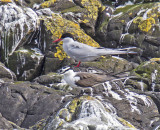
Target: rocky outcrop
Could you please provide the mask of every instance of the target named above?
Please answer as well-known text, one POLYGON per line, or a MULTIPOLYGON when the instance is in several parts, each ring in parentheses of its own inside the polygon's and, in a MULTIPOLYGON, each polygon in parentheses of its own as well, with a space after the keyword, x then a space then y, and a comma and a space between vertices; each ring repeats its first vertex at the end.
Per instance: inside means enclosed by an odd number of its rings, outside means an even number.
POLYGON ((23 128, 28 128, 28 127, 33 125, 38 121, 50 115, 55 113, 63 103, 61 103, 61 101, 62 97, 66 94, 64 92, 60 92, 50 88, 35 83, 16 81, 18 82, 8 83, 4 83, 0 88, 0 100, 1 98, 0 105, 0 110, 3 116, 4 117, 8 120, 13 122, 19 126, 23 128))
POLYGON ((159 19, 158 21, 159 15, 159 10, 160 6, 159 3, 156 3, 152 2, 154 3, 139 4, 129 5, 117 8, 110 17, 110 21, 107 15, 106 18, 100 19, 102 20, 100 24, 97 28, 97 37, 102 36, 102 38, 98 39, 97 39, 101 45, 105 46, 106 47, 129 46, 135 46, 139 47, 143 51, 141 59, 142 61, 146 60, 150 57, 159 57, 159 42, 158 44, 159 35, 156 35, 160 33, 159 30, 159 19))
POLYGON ((13 72, 9 69, 2 63, 0 61, 0 79, 3 80, 9 80, 13 81, 17 79, 15 74, 13 73, 15 72, 13 72))
POLYGON ((22 48, 18 50, 13 52, 13 54, 9 57, 8 66, 10 69, 14 71, 14 72, 17 76, 18 80, 24 81, 25 80, 31 80, 36 77, 40 75, 42 72, 42 70, 41 70, 44 63, 44 56, 41 51, 37 48, 33 48, 27 49, 22 48))
POLYGON ((0 129, 76 129, 120 129, 159 129, 160 120, 159 116, 160 110, 160 85, 159 81, 160 77, 159 58, 160 54, 159 47, 159 16, 160 4, 158 0, 130 0, 132 1, 124 0, 109 1, 99 0, 49 0, 45 1, 39 0, 0 0, 0 63, 0 92, 0 129), (130 55, 118 57, 113 56, 101 57, 95 61, 82 63, 79 68, 72 67, 77 63, 67 56, 62 47, 63 42, 55 43, 51 41, 58 39, 62 34, 67 32, 73 34, 76 40, 95 47, 107 47, 116 48, 136 46, 137 55, 130 55), (77 87, 71 87, 63 80, 63 76, 57 73, 57 70, 65 65, 69 65, 74 71, 79 71, 100 74, 107 74, 106 82, 85 88, 77 87))

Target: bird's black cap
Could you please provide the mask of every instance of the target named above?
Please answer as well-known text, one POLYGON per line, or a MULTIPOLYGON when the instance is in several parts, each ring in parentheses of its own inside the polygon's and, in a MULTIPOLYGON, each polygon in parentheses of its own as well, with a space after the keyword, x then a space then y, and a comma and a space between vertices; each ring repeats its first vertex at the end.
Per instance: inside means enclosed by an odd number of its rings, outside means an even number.
POLYGON ((61 38, 62 39, 68 37, 74 39, 73 35, 69 33, 66 33, 62 35, 61 38))
POLYGON ((58 73, 62 74, 71 69, 70 68, 69 66, 65 66, 63 67, 57 71, 58 73))

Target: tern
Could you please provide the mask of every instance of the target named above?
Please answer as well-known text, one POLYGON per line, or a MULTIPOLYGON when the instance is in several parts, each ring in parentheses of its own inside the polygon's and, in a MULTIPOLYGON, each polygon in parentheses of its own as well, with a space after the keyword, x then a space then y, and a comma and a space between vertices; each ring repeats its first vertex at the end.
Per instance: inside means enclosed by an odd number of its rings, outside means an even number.
POLYGON ((66 66, 64 67, 59 70, 58 69, 58 73, 63 75, 63 78, 66 82, 68 84, 72 87, 90 87, 96 84, 106 82, 107 80, 111 80, 114 79, 114 78, 110 76, 97 74, 93 73, 85 72, 75 72, 68 66, 66 66))
POLYGON ((97 48, 99 47, 93 47, 83 43, 81 43, 77 41, 75 41, 72 35, 73 34, 67 33, 66 33, 62 35, 61 38, 54 41, 52 42, 56 42, 63 41, 63 48, 67 55, 76 60, 79 61, 78 65, 74 67, 79 67, 80 63, 83 62, 93 61, 101 56, 112 55, 129 54, 137 54, 137 52, 130 51, 132 50, 130 49, 135 49, 136 47, 123 48, 117 49, 112 49, 101 47, 97 48))

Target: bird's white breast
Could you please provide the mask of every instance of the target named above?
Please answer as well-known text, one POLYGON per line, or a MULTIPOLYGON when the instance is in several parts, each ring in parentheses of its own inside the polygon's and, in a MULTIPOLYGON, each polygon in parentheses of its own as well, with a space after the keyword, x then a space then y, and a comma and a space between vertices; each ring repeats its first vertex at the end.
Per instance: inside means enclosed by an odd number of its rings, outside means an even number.
POLYGON ((70 71, 65 74, 64 75, 64 80, 72 87, 77 87, 77 85, 75 84, 79 79, 80 81, 80 77, 76 77, 75 74, 75 72, 70 70, 70 71))
POLYGON ((61 41, 63 41, 63 48, 66 53, 67 53, 70 46, 70 44, 73 44, 71 43, 75 41, 71 38, 65 38, 61 41))

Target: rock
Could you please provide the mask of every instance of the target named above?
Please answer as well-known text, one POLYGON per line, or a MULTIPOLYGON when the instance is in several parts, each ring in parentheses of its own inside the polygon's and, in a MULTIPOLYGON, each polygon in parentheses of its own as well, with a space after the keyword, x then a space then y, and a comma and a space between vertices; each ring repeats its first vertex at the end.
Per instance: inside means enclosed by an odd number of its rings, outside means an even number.
POLYGON ((16 75, 13 73, 15 72, 13 72, 9 69, 2 63, 0 61, 0 79, 4 79, 7 78, 13 80, 11 81, 16 80, 16 75))
POLYGON ((73 59, 69 58, 70 59, 66 58, 64 60, 60 60, 57 58, 53 58, 53 55, 52 57, 50 56, 48 57, 46 57, 45 60, 43 74, 47 74, 51 72, 56 72, 59 68, 60 70, 61 66, 64 66, 69 65, 73 63, 73 59))
POLYGON ((68 0, 62 1, 64 0, 57 0, 55 1, 46 1, 41 4, 42 9, 43 8, 47 8, 50 7, 52 11, 61 11, 66 9, 71 8, 77 5, 72 1, 68 0))
POLYGON ((101 12, 98 17, 96 26, 95 31, 96 29, 94 39, 96 39, 96 40, 101 46, 105 46, 105 42, 109 39, 106 39, 107 33, 107 26, 110 19, 114 11, 114 9, 112 7, 108 6, 107 5, 106 9, 101 12))
MULTIPOLYGON (((147 84, 148 88, 147 90, 152 91, 159 91, 160 89, 160 85, 159 81, 160 75, 160 68, 159 63, 158 63, 155 61, 149 61, 145 62, 141 64, 131 72, 131 75, 133 75, 137 77, 134 82, 135 82, 139 83, 138 82, 142 83, 141 86, 144 82, 144 84, 147 84)), ((138 86, 137 88, 139 88, 138 86)))
POLYGON ((8 57, 13 54, 13 53, 18 47, 24 45, 27 41, 29 44, 31 40, 30 37, 32 34, 33 36, 32 32, 34 32, 37 28, 39 26, 39 22, 37 14, 31 9, 29 8, 22 8, 13 3, 8 3, 8 4, 0 6, 0 12, 4 12, 2 13, 0 13, 0 18, 1 16, 0 23, 0 33, 1 35, 0 40, 1 44, 0 45, 0 49, 1 61, 4 62, 8 63, 8 57))
POLYGON ((97 28, 97 37, 101 35, 101 39, 97 39, 100 43, 102 46, 109 47, 113 47, 113 48, 118 46, 122 47, 127 46, 136 46, 142 49, 143 51, 141 60, 144 61, 144 59, 142 58, 148 59, 148 57, 159 57, 159 45, 158 41, 159 35, 159 26, 157 26, 159 23, 157 17, 159 17, 159 12, 158 10, 160 7, 159 3, 154 2, 152 3, 143 4, 125 5, 127 6, 117 8, 113 13, 113 14, 108 22, 107 21, 106 19, 101 19, 100 23, 101 31, 99 31, 98 32, 99 28, 97 28), (144 9, 143 11, 140 9, 144 9))
POLYGON ((54 89, 45 87, 45 86, 34 83, 26 82, 22 82, 18 81, 20 82, 7 83, 3 84, 0 88, 0 100, 1 98, 0 105, 0 110, 3 115, 3 117, 10 121, 14 122, 15 124, 24 128, 28 128, 33 125, 38 121, 44 118, 45 118, 51 114, 54 114, 59 108, 62 104, 61 103, 61 99, 65 94, 64 92, 60 92, 55 90, 54 89), (8 107, 8 104, 10 104, 10 107, 8 107))
POLYGON ((107 0, 102 0, 102 3, 108 5, 117 7, 122 6, 128 5, 139 4, 147 3, 152 2, 159 2, 159 0, 122 0, 124 1, 118 0, 113 0, 115 1, 111 0, 109 0, 105 1, 107 0))
MULTIPOLYGON (((83 128, 87 129, 92 128, 96 129, 100 128, 101 124, 105 129, 112 128, 120 128, 120 127, 124 129, 127 128, 151 128, 151 126, 145 122, 150 122, 150 119, 153 118, 153 115, 158 115, 158 113, 157 109, 152 103, 151 99, 148 98, 144 95, 138 95, 135 93, 127 91, 125 93, 125 90, 122 97, 125 98, 123 99, 114 97, 112 92, 112 97, 109 96, 101 98, 95 99, 94 97, 86 96, 82 96, 73 100, 64 108, 61 109, 58 113, 56 117, 51 117, 50 119, 43 128, 48 129, 69 129, 83 128), (132 101, 128 100, 127 95, 129 95, 135 99, 132 101), (137 102, 138 106, 138 108, 133 109, 135 108, 131 105, 137 102), (113 117, 112 113, 116 113, 116 109, 117 111, 119 116, 118 118, 115 114, 113 117), (147 113, 152 110, 154 109, 153 113, 147 114, 147 113), (134 119, 136 119, 136 121, 131 124, 130 122, 134 119), (101 104, 100 100, 103 100, 103 104, 101 104), (112 116, 113 120, 107 120, 109 119, 107 118, 111 119, 112 116), (110 102, 114 103, 111 106, 110 102), (111 123, 111 121, 114 121, 114 123, 111 123), (127 111, 129 111, 129 115, 127 111), (85 118, 85 122, 84 124, 84 120, 85 118), (108 125, 112 124, 112 126, 108 125), (98 123, 99 125, 96 124, 98 123)), ((120 92, 116 91, 115 90, 115 94, 120 92)))
MULTIPOLYGON (((127 128, 127 126, 124 126, 117 121, 119 120, 115 115, 113 118, 114 122, 113 124, 109 121, 112 121, 107 118, 111 116, 105 109, 105 108, 99 101, 94 98, 87 96, 83 96, 79 98, 76 98, 64 109, 61 109, 57 117, 49 122, 45 128, 52 129, 58 129, 56 128, 63 129, 71 129, 82 128, 87 129, 92 128, 97 129, 102 127, 106 129, 109 128, 114 128, 118 127, 127 128), (65 117, 61 116, 62 112, 64 112, 65 109, 66 112, 65 117), (89 110, 88 111, 86 114, 85 110, 89 110), (100 125, 96 125, 95 122, 99 124, 100 125), (62 125, 58 123, 62 122, 62 125), (112 125, 111 127, 110 124, 112 124, 112 125), (85 118, 85 123, 84 121, 85 118), (60 120, 57 120, 58 119, 60 120), (108 124, 107 122, 108 121, 108 124), (116 122, 118 123, 115 123, 116 122)), ((133 128, 135 127, 130 124, 130 127, 133 128)))
POLYGON ((112 56, 114 57, 104 58, 103 58, 97 61, 93 62, 86 62, 85 61, 84 66, 88 67, 92 67, 94 68, 94 67, 98 69, 100 69, 107 73, 108 74, 113 74, 111 75, 115 74, 113 75, 120 73, 126 72, 131 70, 135 68, 138 65, 132 62, 129 62, 126 60, 122 58, 118 57, 114 56, 116 57, 112 56))
POLYGON ((13 123, 14 122, 9 121, 3 117, 1 113, 0 114, 0 129, 22 129, 20 127, 13 123))
POLYGON ((60 1, 56 1, 52 6, 54 11, 55 10, 62 11, 60 12, 64 15, 62 16, 72 21, 75 21, 80 24, 81 28, 84 29, 87 34, 93 36, 95 35, 95 30, 96 22, 98 17, 98 13, 102 12, 105 8, 101 3, 101 1, 99 0, 94 1, 84 0, 86 1, 80 0, 75 0, 74 2, 69 0, 66 0, 65 2, 62 0, 58 0, 60 1), (64 5, 66 6, 63 6, 64 5))
POLYGON ((44 58, 44 56, 38 48, 31 48, 30 50, 28 49, 22 49, 24 48, 20 49, 16 51, 9 57, 9 61, 8 63, 9 67, 17 76, 18 80, 24 81, 25 80, 31 80, 35 78, 35 77, 40 75, 42 72, 42 66, 44 58))
POLYGON ((33 81, 43 85, 45 85, 49 86, 51 84, 57 83, 61 83, 62 77, 62 75, 59 75, 55 73, 50 73, 46 75, 42 75, 34 79, 33 81))
POLYGON ((74 129, 147 129, 158 129, 160 120, 159 116, 160 108, 160 102, 159 95, 160 87, 159 78, 160 65, 159 37, 160 31, 159 27, 160 5, 156 0, 130 0, 118 0, 114 1, 106 0, 75 0, 31 0, 1 0, 0 5, 0 113, 0 129, 74 129), (137 55, 126 55, 121 58, 113 56, 101 57, 92 62, 83 62, 79 68, 72 67, 77 63, 73 59, 69 58, 63 50, 62 46, 63 42, 55 43, 51 41, 58 39, 62 34, 68 32, 72 34, 77 41, 96 47, 123 48, 121 47, 135 46, 138 48, 133 51, 144 53, 137 55), (100 74, 107 74, 106 82, 85 88, 79 87, 72 87, 65 83, 61 75, 57 74, 57 70, 66 65, 70 65, 75 72, 86 72, 100 74), (137 63, 141 63, 139 66, 137 63), (105 7, 102 2, 106 5, 105 7))

